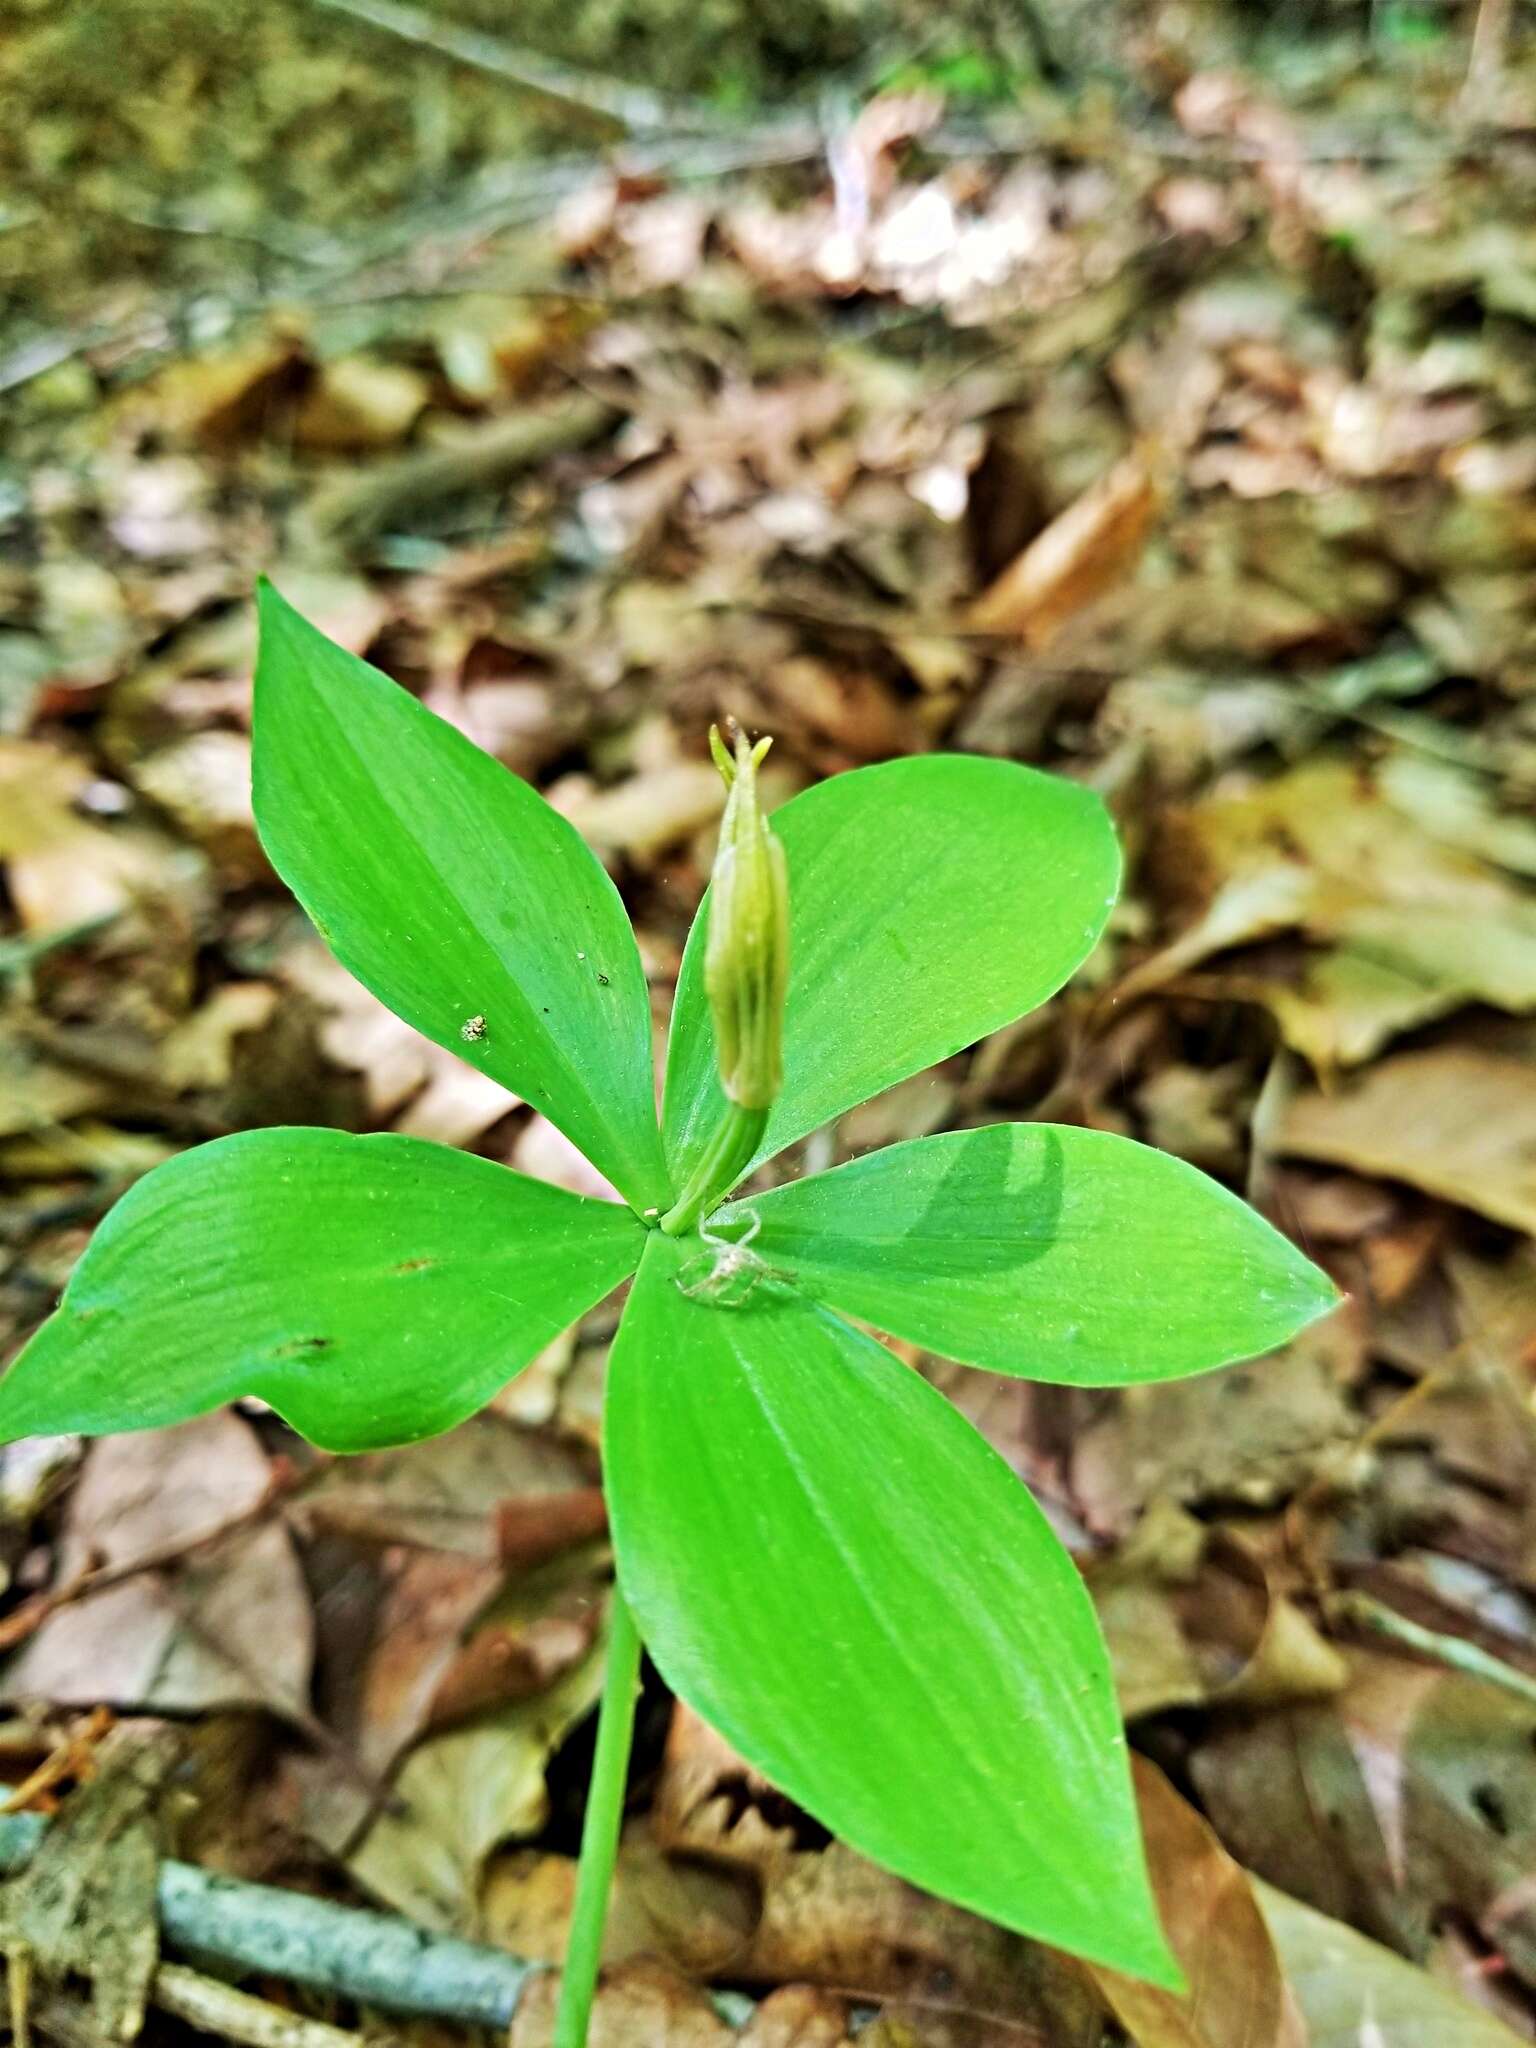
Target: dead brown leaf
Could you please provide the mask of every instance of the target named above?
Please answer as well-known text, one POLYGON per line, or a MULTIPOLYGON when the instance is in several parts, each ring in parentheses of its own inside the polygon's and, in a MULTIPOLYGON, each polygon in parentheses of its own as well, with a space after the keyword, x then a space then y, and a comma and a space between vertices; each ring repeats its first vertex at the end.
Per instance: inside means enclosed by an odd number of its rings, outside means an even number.
MULTIPOLYGON (((739 2037, 712 2009, 707 1995, 670 1967, 650 1960, 637 1960, 606 1971, 597 1991, 588 2038, 589 2048, 690 2048, 731 2048, 739 2037)), ((533 1979, 519 2002, 509 2038, 509 2048, 550 2048, 559 1993, 558 1973, 543 1973, 533 1979)))
POLYGON ((699 1858, 754 1879, 761 1891, 761 1911, 749 1940, 729 1962, 730 1973, 741 1981, 769 1984, 801 1980, 872 2000, 889 2000, 920 2013, 963 2018, 985 2038, 989 2019, 1054 2042, 1077 2044, 1093 2040, 1095 2001, 1075 1967, 1045 1950, 902 1882, 835 1841, 817 1843, 818 1830, 738 1758, 721 1737, 681 1706, 677 1707, 652 1822, 658 1843, 674 1855, 699 1858))
POLYGON ((1150 473, 1141 456, 1127 456, 1063 512, 1022 553, 972 604, 968 622, 978 631, 1019 636, 1033 651, 1044 650, 1068 620, 1132 571, 1139 559, 1157 506, 1157 493, 1150 473))
POLYGON ((1170 1505, 1151 1508, 1127 1543, 1091 1573, 1090 1586, 1109 1647, 1122 1709, 1128 1720, 1176 1706, 1262 1706, 1299 1698, 1327 1697, 1345 1688, 1349 1667, 1298 1606, 1276 1584, 1250 1549, 1231 1533, 1210 1531, 1170 1505))
POLYGON ((1535 1715, 1529 1702, 1474 1677, 1384 1655, 1356 1653, 1352 1686, 1338 1699, 1215 1728, 1194 1755, 1195 1784, 1223 1840, 1249 1868, 1325 1913, 1351 1922, 1414 1960, 1426 1959, 1434 1926, 1447 1913, 1464 1917, 1528 1984, 1536 1980, 1536 1917, 1528 1876, 1536 1831, 1536 1793, 1529 1761, 1535 1715))
MULTIPOLYGON (((287 1530, 275 1523, 239 1529, 224 1542, 193 1552, 185 1564, 109 1585, 50 1616, 0 1678, 0 1695, 13 1702, 34 1699, 84 1706, 106 1700, 122 1707, 188 1712, 252 1705, 289 1718, 306 1713, 315 1628, 308 1593, 287 1530)), ((272 1470, 249 1425, 227 1410, 169 1429, 105 1438, 93 1444, 70 1502, 56 1568, 65 1581, 94 1563, 118 1564, 202 1536, 268 1496, 272 1470)))
POLYGON ((1175 1994, 1096 1966, 1091 1972, 1140 2048, 1309 2048, 1306 2029, 1288 1994, 1273 1944, 1247 1874, 1226 1853, 1216 1835, 1149 1762, 1133 1758, 1136 1789, 1153 1888, 1167 1938, 1189 1982, 1186 1994, 1175 1994))
POLYGON ((1281 1152, 1346 1166, 1362 1173, 1405 1182, 1527 1233, 1536 1233, 1536 1063, 1471 1045, 1449 1045, 1401 1054, 1375 1065, 1359 1080, 1331 1094, 1313 1090, 1294 1099, 1285 1114, 1275 1140, 1281 1152))

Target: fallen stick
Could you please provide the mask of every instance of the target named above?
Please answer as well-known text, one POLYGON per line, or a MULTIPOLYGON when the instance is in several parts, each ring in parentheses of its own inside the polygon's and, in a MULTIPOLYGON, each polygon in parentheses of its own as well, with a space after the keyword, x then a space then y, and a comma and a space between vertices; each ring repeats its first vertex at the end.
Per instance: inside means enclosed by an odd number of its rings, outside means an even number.
MULTIPOLYGON (((370 2042, 360 2033, 315 2020, 247 1994, 177 1964, 161 1964, 150 1983, 150 2003, 195 2027, 202 2034, 246 2048, 381 2048, 376 2037, 370 2042)), ((62 2044, 62 2048, 122 2048, 93 2021, 88 2004, 65 1992, 54 1991, 30 2003, 29 2015, 38 2032, 62 2044)))
POLYGON ((519 472, 591 443, 614 425, 620 416, 612 407, 580 391, 537 408, 525 408, 469 432, 452 442, 415 449, 336 481, 315 493, 309 515, 317 532, 354 541, 364 539, 399 518, 454 496, 505 485, 519 472))
POLYGON ((249 2048, 364 2048, 361 2034, 294 2013, 180 1965, 161 1964, 150 1983, 151 2003, 208 2035, 249 2048))
MULTIPOLYGON (((164 1942, 194 1959, 236 1970, 267 1974, 396 2012, 445 2018, 505 2030, 528 1983, 542 1966, 497 1949, 431 1933, 397 1917, 223 1876, 172 1859, 161 1863, 158 1888, 159 1921, 164 1942)), ((0 1816, 0 1874, 9 1875, 27 1864, 48 1823, 37 1815, 0 1816)))
POLYGON ((484 32, 439 18, 400 0, 318 0, 321 5, 356 18, 414 44, 431 49, 550 100, 611 123, 626 132, 684 129, 716 131, 729 125, 729 117, 706 103, 665 97, 617 79, 574 70, 537 55, 509 47, 484 32))

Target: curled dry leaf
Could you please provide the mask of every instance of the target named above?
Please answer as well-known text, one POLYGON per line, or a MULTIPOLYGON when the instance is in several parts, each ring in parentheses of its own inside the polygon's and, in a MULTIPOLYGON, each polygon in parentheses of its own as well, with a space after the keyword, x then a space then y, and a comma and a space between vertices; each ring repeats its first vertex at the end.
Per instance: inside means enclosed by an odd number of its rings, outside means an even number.
POLYGON ((1448 1915, 1472 1926, 1527 1986, 1536 1983, 1536 1914, 1528 1878, 1536 1843, 1536 1793, 1529 1764, 1536 1716, 1531 1700, 1472 1676, 1401 1658, 1356 1651, 1350 1688, 1333 1700, 1224 1724, 1208 1733, 1192 1760, 1196 1787, 1222 1838, 1250 1869, 1321 1911, 1348 1921, 1417 1961, 1427 1959, 1435 1926, 1448 1915))
POLYGON ((1187 1994, 1171 1993, 1094 1965, 1091 1972, 1139 2048, 1309 2048, 1307 2032, 1287 1990, 1273 1942, 1246 1872, 1229 1856, 1214 1833, 1150 1762, 1136 1757, 1133 1768, 1149 1864, 1164 1929, 1189 1982, 1187 1994))
POLYGON ((1317 758, 1249 790, 1213 795, 1162 820, 1154 845, 1153 876, 1195 912, 1179 936, 1123 978, 1116 995, 1146 994, 1224 951, 1294 930, 1315 947, 1230 970, 1207 989, 1269 1008, 1287 1041, 1319 1070, 1361 1064, 1396 1036, 1479 1001, 1519 1014, 1536 1008, 1536 904, 1516 879, 1532 859, 1526 820, 1500 812, 1485 794, 1447 765, 1420 767, 1404 752, 1390 756, 1374 776, 1341 758, 1317 758))
POLYGON ((1075 1964, 917 1889, 860 1858, 820 1829, 743 1762, 723 1739, 682 1705, 677 1706, 652 1819, 656 1840, 673 1855, 700 1859, 752 1878, 761 1892, 760 1916, 728 1970, 738 1981, 772 1984, 799 1979, 926 2012, 962 2017, 984 2038, 988 2019, 1036 2030, 1043 2039, 1081 2039, 1094 2003, 1075 1964))
POLYGON ((973 603, 968 623, 982 632, 1017 635, 1035 652, 1047 647, 1064 624, 1129 573, 1139 561, 1157 504, 1157 492, 1147 465, 1139 455, 1126 456, 1055 519, 973 603))
POLYGON ((1127 1544, 1090 1574, 1090 1585, 1110 1650, 1122 1709, 1128 1720, 1172 1707, 1199 1704, 1254 1707, 1336 1694, 1348 1683, 1348 1665, 1236 1535, 1210 1531, 1172 1506, 1153 1506, 1127 1544))
POLYGON ((493 1851, 506 1842, 533 1836, 549 1817, 546 1769, 554 1750, 595 1705, 601 1685, 601 1651, 593 1648, 546 1689, 449 1732, 429 1737, 411 1753, 397 1777, 390 1809, 378 1816, 346 1863, 354 1878, 383 1903, 439 1931, 479 1938, 487 1931, 486 1867, 493 1851))

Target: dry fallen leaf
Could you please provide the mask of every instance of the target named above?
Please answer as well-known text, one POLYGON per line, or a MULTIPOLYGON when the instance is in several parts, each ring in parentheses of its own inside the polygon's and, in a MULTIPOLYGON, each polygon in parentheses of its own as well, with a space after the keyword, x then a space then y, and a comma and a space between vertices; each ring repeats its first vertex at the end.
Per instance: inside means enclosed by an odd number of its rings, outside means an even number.
POLYGON ((217 988, 199 1008, 170 1031, 159 1047, 161 1074, 167 1087, 177 1091, 223 1088, 230 1081, 236 1040, 248 1033, 259 1030, 269 1022, 279 1001, 279 992, 270 982, 228 982, 217 988))
POLYGON ((274 969, 278 978, 331 1013, 320 1034, 323 1051, 339 1066, 363 1074, 370 1122, 406 1134, 456 1146, 468 1145, 517 1107, 520 1098, 410 1027, 365 989, 317 941, 307 940, 286 950, 274 969))
POLYGON ((352 1850, 356 1875, 380 1896, 436 1926, 469 1932, 481 1923, 481 1867, 498 1842, 535 1831, 545 1811, 544 1769, 552 1749, 591 1703, 599 1674, 593 1647, 602 1612, 603 1521, 593 1522, 589 1466, 556 1441, 483 1415, 426 1444, 334 1462, 307 1490, 293 1512, 309 1539, 318 1600, 332 1624, 321 1644, 320 1683, 333 1731, 362 1766, 362 1776, 338 1774, 330 1758, 296 1760, 292 1770, 306 1833, 336 1854, 352 1850), (387 1781, 403 1759, 392 1810, 376 1816, 369 1784, 387 1781))
POLYGON ((89 1980, 94 2024, 107 2039, 127 2043, 139 2038, 159 1950, 156 1889, 165 1830, 160 1813, 181 1746, 169 1729, 115 1729, 96 1753, 97 1772, 70 1796, 25 1868, 0 1887, 0 1945, 10 1966, 12 1995, 26 1996, 15 1975, 19 1951, 47 1985, 61 1986, 71 1976, 89 1980))
POLYGON ((1536 1233, 1536 1063, 1472 1046, 1449 1045, 1397 1055, 1372 1067, 1361 1079, 1330 1095, 1317 1090, 1298 1096, 1287 1109, 1274 1140, 1279 1151, 1407 1183, 1527 1233, 1536 1233))
POLYGON ((1350 1385, 1364 1370, 1364 1327, 1348 1306, 1271 1357, 1191 1379, 1123 1390, 1075 1434, 1071 1450, 1072 1493, 1093 1529, 1124 1536, 1150 1504, 1158 1501, 1239 1503, 1250 1509, 1273 1506, 1294 1492, 1356 1436, 1360 1425, 1347 1397, 1350 1385))
POLYGON ((1301 1609, 1276 1586, 1251 1551, 1235 1535, 1210 1531, 1177 1509, 1159 1503, 1148 1512, 1129 1541, 1093 1571, 1089 1582, 1110 1652, 1123 1714, 1130 1720, 1180 1705, 1259 1706, 1334 1695, 1348 1684, 1348 1666, 1301 1609))
POLYGON ((1136 455, 1126 457, 1061 513, 972 604, 968 622, 977 631, 1017 635, 1034 651, 1044 650, 1068 620, 1131 572, 1140 558, 1157 504, 1157 492, 1146 464, 1136 455))
POLYGON ((658 1842, 667 1851, 752 1877, 761 1890, 761 1912, 750 1939, 730 1962, 731 1975, 742 1982, 774 1984, 799 1979, 964 2020, 985 2041, 987 2020, 1035 2029, 1046 2039, 1083 2040, 1095 2002, 1076 1967, 1053 1953, 914 1888, 831 1840, 738 1758, 722 1738, 681 1705, 677 1706, 651 1822, 658 1842))
POLYGON ((1536 1712, 1528 1698, 1479 1678, 1398 1657, 1356 1651, 1350 1688, 1333 1700, 1215 1727, 1192 1758, 1195 1785, 1221 1838, 1248 1868, 1316 1908, 1352 1923, 1412 1958, 1426 1960, 1436 1924, 1450 1915, 1473 1927, 1527 1986, 1536 1984, 1536 1909, 1530 1897, 1529 1871, 1536 1846, 1536 1789, 1529 1759, 1536 1712))
POLYGON ((1246 1873, 1227 1854, 1216 1835, 1149 1762, 1137 1757, 1133 1769, 1150 1872, 1164 1930, 1188 1981, 1187 1994, 1175 1994, 1096 1966, 1091 1972, 1139 2048, 1309 2048, 1307 2031, 1288 1994, 1273 1943, 1246 1873))
POLYGON ((376 1818, 358 1847, 345 1859, 352 1876, 380 1901, 439 1931, 480 1938, 487 1928, 486 1864, 498 1845, 535 1835, 549 1817, 545 1770, 555 1749, 596 1704, 602 1681, 600 1648, 593 1648, 545 1690, 445 1734, 427 1737, 410 1755, 394 1781, 391 1808, 376 1818))
POLYGON ((302 447, 331 452, 356 453, 395 445, 408 434, 431 395, 427 379, 420 373, 403 366, 360 355, 339 357, 326 362, 300 402, 294 424, 295 438, 302 447))
POLYGON ((49 1617, 0 1678, 0 1698, 182 1712, 253 1706, 290 1718, 306 1711, 315 1630, 308 1592, 289 1534, 279 1522, 257 1523, 207 1547, 189 1548, 195 1540, 257 1506, 269 1493, 272 1470, 249 1425, 227 1409, 172 1428, 104 1438, 92 1443, 68 1509, 56 1567, 60 1584, 96 1563, 115 1565, 187 1544, 187 1559, 164 1570, 148 1570, 61 1608, 49 1617))
POLYGON ((264 878, 269 866, 257 837, 251 798, 251 746, 245 734, 215 729, 191 734, 137 760, 129 771, 135 787, 170 815, 193 843, 203 848, 232 888, 264 878))
MULTIPOLYGON (((739 2037, 713 2009, 707 1994, 668 1966, 643 1959, 617 1966, 600 1981, 588 2036, 588 2048, 700 2048, 733 2048, 739 2037)), ((559 1974, 551 1972, 535 1975, 519 2002, 507 2048, 550 2048, 559 1993, 559 1974)))
POLYGON ((94 781, 88 765, 43 742, 0 739, 0 860, 5 863, 9 894, 27 932, 45 932, 113 916, 140 902, 176 906, 184 919, 196 895, 202 865, 195 853, 142 826, 112 827, 98 822, 80 807, 94 781))

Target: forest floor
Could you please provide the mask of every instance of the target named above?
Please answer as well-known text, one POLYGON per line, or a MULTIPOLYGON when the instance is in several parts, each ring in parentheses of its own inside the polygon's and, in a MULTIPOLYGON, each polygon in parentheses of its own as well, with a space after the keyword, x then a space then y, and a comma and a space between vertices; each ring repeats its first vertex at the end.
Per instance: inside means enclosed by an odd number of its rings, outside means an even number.
MULTIPOLYGON (((389 1015, 330 959, 266 864, 250 814, 251 588, 257 573, 546 793, 608 862, 638 925, 661 1045, 683 939, 707 875, 722 794, 705 742, 713 718, 773 733, 772 790, 934 746, 1003 755, 1085 779, 1109 800, 1128 848, 1128 882, 1104 945, 1051 1006, 809 1140, 822 1163, 933 1129, 1038 1116, 1129 1134, 1195 1162, 1250 1198, 1347 1289, 1346 1307, 1276 1357, 1179 1385, 1086 1393, 1004 1381, 914 1356, 1031 1484, 1088 1574, 1114 1657, 1165 1914, 1202 1963, 1191 2004, 1085 1971, 919 1894, 822 1837, 647 1679, 598 2040, 717 2043, 1072 2048, 1486 2048, 1536 2036, 1536 81, 1530 19, 1378 7, 1364 27, 1241 47, 1194 10, 1144 10, 1117 79, 1025 81, 993 62, 925 51, 849 91, 757 110, 670 100, 494 44, 436 49, 432 19, 373 0, 256 50, 216 103, 194 47, 141 60, 187 118, 114 87, 110 41, 74 103, 37 85, 68 72, 74 28, 45 6, 0 64, 34 95, 0 252, 0 1173, 0 1353, 37 1324, 112 1200, 172 1151, 224 1131, 294 1121, 418 1133, 589 1191, 592 1173, 545 1120, 389 1015), (529 63, 541 119, 575 140, 528 155, 529 63)), ((153 1823, 185 1859, 552 1961, 561 1952, 591 1733, 607 1564, 595 1444, 611 1309, 602 1309, 461 1430, 410 1451, 327 1461, 258 1411, 115 1440, 25 1442, 0 1456, 0 1764, 16 1810, 52 1814, 176 1747, 153 1823)), ((345 2048, 378 2022, 272 1972, 255 1989, 329 2027, 293 2048, 345 2048)), ((154 1961, 145 1899, 90 1955, 109 1992, 154 1961)), ((111 2034, 98 2012, 49 1996, 34 2021, 73 2048, 111 2034)), ((154 1981, 157 2039, 189 2023, 174 1975, 154 1981)), ((518 2045, 548 2038, 542 1984, 513 2023, 518 2045)), ((14 1890, 0 1890, 0 1949, 22 1939, 14 1890)), ((394 2018, 389 2035, 442 2041, 442 2020, 394 2018)))

